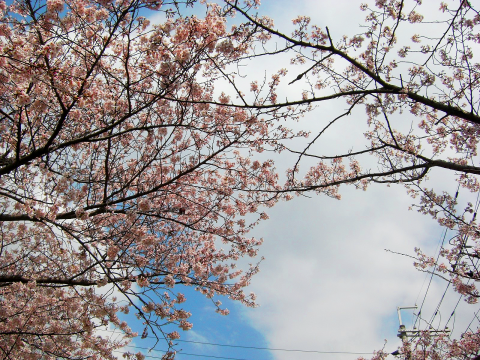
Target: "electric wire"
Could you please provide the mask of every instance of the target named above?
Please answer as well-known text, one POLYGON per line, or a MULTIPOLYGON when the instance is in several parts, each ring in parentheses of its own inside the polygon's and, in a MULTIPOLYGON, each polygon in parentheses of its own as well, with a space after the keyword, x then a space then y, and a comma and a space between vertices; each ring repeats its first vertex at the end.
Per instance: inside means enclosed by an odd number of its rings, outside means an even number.
POLYGON ((471 321, 467 327, 465 331, 465 333, 469 330, 471 330, 470 327, 475 319, 479 320, 478 319, 477 315, 480 311, 480 308, 475 314, 474 312, 474 316, 471 321))
MULTIPOLYGON (((251 346, 239 345, 223 344, 207 342, 187 340, 182 340, 178 339, 174 341, 176 342, 191 343, 195 344, 215 346, 221 347, 236 348, 258 350, 278 351, 289 352, 311 353, 326 354, 340 354, 363 355, 368 355, 375 354, 372 352, 359 352, 337 351, 326 351, 314 350, 292 349, 277 348, 263 347, 251 346)), ((150 350, 151 348, 142 347, 130 345, 126 346, 130 347, 150 350)), ((108 330, 101 330, 103 331, 110 332, 116 334, 121 334, 114 331, 108 330)), ((156 337, 152 336, 146 336, 146 338, 157 339, 156 337)), ((164 351, 162 350, 156 350, 152 349, 152 351, 164 351)))
POLYGON ((420 316, 419 319, 425 323, 427 328, 430 329, 438 331, 441 331, 439 330, 441 329, 437 328, 429 323, 430 322, 420 316))
MULTIPOLYGON (((445 232, 443 236, 444 237, 440 236, 435 252, 436 255, 437 253, 443 244, 446 235, 447 229, 445 229, 445 232)), ((415 302, 415 306, 418 302, 418 300, 425 284, 425 280, 426 281, 428 277, 428 273, 426 273, 421 287, 418 293, 415 302)), ((457 191, 458 193, 458 190, 457 191)), ((428 290, 427 291, 428 293, 428 290)))
MULTIPOLYGON (((431 275, 430 278, 422 303, 419 310, 417 314, 417 317, 414 323, 413 327, 415 327, 418 319, 421 314, 426 298, 432 282, 435 271, 440 255, 441 251, 440 251, 443 246, 447 234, 448 228, 445 228, 445 229, 441 243, 442 244, 437 245, 437 248, 436 253, 438 250, 438 253, 435 265, 431 275)), ((456 200, 458 197, 460 186, 460 184, 458 184, 456 193, 454 199, 456 200)), ((423 289, 423 284, 422 287, 423 289)), ((418 295, 417 298, 418 300, 418 295)))
POLYGON ((453 320, 452 329, 449 335, 449 338, 451 338, 454 330, 455 329, 456 319, 456 315, 454 312, 453 320))
MULTIPOLYGON (((371 355, 375 353, 371 352, 359 352, 337 351, 322 351, 300 350, 296 350, 273 348, 266 348, 246 346, 230 345, 219 344, 190 341, 184 341, 185 342, 208 345, 215 346, 223 346, 237 348, 257 350, 281 351, 292 352, 312 353, 325 354, 337 354, 360 355, 371 355)), ((127 347, 159 352, 167 352, 164 350, 158 349, 154 349, 147 347, 143 347, 136 345, 127 345, 127 347)), ((176 352, 180 354, 186 354, 181 350, 176 352)), ((206 354, 201 356, 207 356, 206 354)), ((175 341, 180 341, 179 339, 175 341)))
POLYGON ((358 352, 336 351, 328 351, 310 350, 294 349, 274 348, 262 347, 248 346, 234 345, 222 344, 203 342, 183 340, 176 340, 182 342, 192 343, 205 345, 209 345, 223 347, 238 348, 258 350, 278 351, 291 352, 311 353, 326 354, 353 354, 364 355, 373 354, 373 352, 358 352))
MULTIPOLYGON (((437 266, 441 251, 441 247, 443 247, 448 229, 445 229, 440 249, 438 244, 435 254, 438 251, 437 259, 433 270, 431 274, 428 286, 423 299, 422 304, 415 320, 413 327, 414 329, 419 317, 421 320, 421 312, 425 303, 426 298, 437 266)), ((423 319, 428 325, 428 328, 433 328, 432 324, 440 310, 440 308, 445 298, 445 296, 450 286, 451 282, 448 282, 447 286, 444 291, 440 300, 429 322, 428 322, 423 319)), ((444 332, 447 328, 447 326, 452 318, 452 317, 456 315, 455 312, 458 306, 463 295, 461 295, 458 300, 452 312, 445 325, 444 332)), ((480 203, 480 191, 477 191, 477 197, 475 207, 475 211, 472 218, 471 222, 474 222, 480 203)), ((466 245, 468 238, 467 235, 462 243, 462 248, 466 245)), ((460 185, 459 183, 455 196, 455 201, 458 197, 460 185)), ((426 276, 421 288, 422 290, 426 279, 426 276)), ((453 330, 451 331, 449 336, 452 336, 453 330)), ((441 324, 441 320, 439 321, 439 328, 441 324)), ((416 303, 417 302, 419 295, 417 295, 416 303)), ((454 324, 455 326, 455 319, 454 324)), ((412 321, 413 324, 413 318, 412 321)))
POLYGON ((440 310, 441 305, 443 301, 451 283, 449 282, 446 287, 444 292, 441 298, 429 323, 428 322, 429 326, 432 326, 432 324, 440 310))
MULTIPOLYGON (((176 354, 180 355, 191 356, 200 357, 211 358, 229 360, 250 360, 248 359, 243 358, 239 358, 225 357, 212 355, 196 354, 180 352, 176 352, 176 354)), ((162 356, 144 355, 142 355, 146 358, 158 359, 162 359, 163 358, 162 356)), ((118 350, 114 350, 113 352, 122 353, 122 352, 118 350)))
MULTIPOLYGON (((416 319, 414 323, 414 327, 415 327, 420 316, 428 293, 432 282, 433 278, 440 254, 440 250, 438 253, 437 259, 432 272, 430 278, 425 294, 423 298, 422 303, 418 312, 416 315, 416 319)), ((446 236, 448 229, 445 229, 442 241, 441 246, 443 246, 446 236)), ((457 190, 457 194, 458 196, 458 192, 457 190)))
MULTIPOLYGON (((477 192, 477 197, 475 206, 475 210, 471 220, 471 224, 475 220, 480 204, 480 191, 477 192)), ((444 330, 446 330, 451 318, 453 317, 462 297, 465 295, 461 294, 460 295, 460 296, 455 306, 455 307, 447 321, 445 325, 444 330)), ((438 310, 443 300, 445 295, 448 288, 451 283, 449 282, 445 291, 438 305, 435 313, 433 317, 431 323, 435 317, 438 310)), ((465 236, 460 253, 466 245, 468 240, 468 236, 465 236)), ((478 264, 478 260, 474 265, 473 260, 470 259, 474 268, 477 269, 478 264)), ((453 333, 453 328, 450 333, 449 337, 451 337, 453 333)), ((469 284, 472 279, 467 280, 467 285, 469 284)), ((458 263, 459 258, 458 258, 455 265, 455 267, 458 263)))
MULTIPOLYGON (((448 325, 453 316, 454 317, 454 321, 452 329, 449 336, 450 337, 452 336, 455 324, 455 319, 456 313, 455 313, 460 301, 464 296, 463 294, 460 294, 460 296, 452 312, 445 325, 445 331, 448 327, 448 325)), ((477 260, 475 267, 477 267, 480 260, 477 260)), ((469 279, 467 283, 467 285, 469 284, 472 279, 469 279)), ((473 319, 472 320, 473 322, 473 319)), ((467 329, 468 331, 468 328, 467 329)))
MULTIPOLYGON (((432 279, 437 265, 440 254, 440 251, 437 256, 437 260, 436 261, 435 266, 431 274, 429 284, 426 291, 424 298, 416 319, 414 325, 415 326, 420 315, 429 289, 431 284, 432 279)), ((428 325, 431 327, 434 320, 438 313, 439 313, 440 307, 444 299, 451 282, 449 282, 436 308, 428 325)), ((478 191, 476 200, 475 209, 474 213, 471 220, 471 224, 475 220, 480 204, 480 191, 478 191)), ((450 320, 454 314, 459 303, 461 298, 464 295, 461 295, 454 309, 446 323, 445 330, 450 320)), ((460 251, 466 246, 468 239, 466 235, 462 243, 462 248, 460 251)), ((442 248, 444 243, 447 231, 447 228, 445 230, 442 242, 442 248)), ((458 198, 460 183, 457 188, 457 191, 455 196, 455 200, 458 198)), ((457 260, 457 264, 460 258, 460 254, 457 260)), ((477 264, 474 264, 475 269, 477 264)), ((438 245, 437 248, 438 251, 438 245)), ((418 301, 418 295, 417 298, 418 301)))
POLYGON ((480 319, 477 315, 476 313, 475 316, 480 323, 480 319))
MULTIPOLYGON (((446 324, 445 325, 445 329, 447 329, 447 327, 450 321, 455 314, 455 312, 461 300, 464 295, 462 294, 460 294, 460 296, 455 306, 455 307, 450 316, 447 320, 446 324)), ((453 333, 453 330, 452 331, 453 333)))

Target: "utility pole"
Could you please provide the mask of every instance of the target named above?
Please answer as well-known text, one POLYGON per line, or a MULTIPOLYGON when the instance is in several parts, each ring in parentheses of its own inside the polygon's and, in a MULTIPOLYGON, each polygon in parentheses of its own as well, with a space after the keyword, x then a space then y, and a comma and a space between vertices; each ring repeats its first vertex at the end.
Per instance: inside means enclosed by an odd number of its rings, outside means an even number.
POLYGON ((417 309, 417 308, 416 304, 415 306, 405 307, 397 307, 397 310, 399 322, 399 328, 397 336, 402 340, 402 344, 408 341, 408 337, 414 337, 413 332, 414 334, 415 330, 407 331, 405 326, 402 322, 401 314, 401 310, 410 309, 417 309))
MULTIPOLYGON (((410 309, 415 309, 419 308, 415 305, 416 306, 404 307, 397 307, 397 311, 399 320, 399 328, 397 336, 404 342, 408 340, 408 338, 412 338, 418 336, 418 334, 422 331, 414 328, 411 330, 406 330, 406 326, 402 324, 401 311, 401 310, 410 309)), ((437 330, 430 328, 432 329, 424 330, 423 331, 427 331, 433 336, 437 336, 442 333, 448 333, 451 331, 447 328, 443 330, 437 330)))
MULTIPOLYGON (((397 311, 399 320, 399 328, 397 336, 402 340, 402 344, 406 344, 408 342, 408 338, 414 338, 418 336, 421 331, 414 328, 411 330, 407 330, 405 325, 402 323, 401 310, 412 309, 416 309, 419 307, 415 306, 397 307, 397 311)), ((451 331, 447 328, 444 330, 438 330, 432 329, 424 330, 422 331, 427 331, 433 336, 437 336, 441 333, 448 333, 451 331)), ((410 359, 410 355, 406 353, 406 360, 410 359)), ((395 355, 399 355, 398 350, 391 354, 395 355)))
MULTIPOLYGON (((399 322, 399 328, 397 336, 402 340, 402 345, 405 345, 408 341, 408 337, 412 337, 417 335, 413 333, 416 331, 414 330, 406 330, 406 326, 402 323, 401 310, 410 309, 417 309, 417 308, 416 304, 415 306, 405 307, 397 307, 397 310, 399 322)), ((410 360, 411 356, 410 353, 406 353, 408 354, 405 354, 406 358, 406 360, 410 360)), ((391 354, 395 355, 400 355, 398 350, 391 354)))

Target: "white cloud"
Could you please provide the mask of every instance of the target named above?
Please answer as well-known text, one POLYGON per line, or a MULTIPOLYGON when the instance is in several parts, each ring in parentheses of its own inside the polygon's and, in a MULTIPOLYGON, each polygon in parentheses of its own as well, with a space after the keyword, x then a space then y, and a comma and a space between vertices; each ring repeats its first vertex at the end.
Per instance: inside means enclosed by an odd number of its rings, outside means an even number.
MULTIPOLYGON (((383 187, 377 186, 366 192, 344 189, 344 200, 337 201, 324 197, 296 199, 289 203, 280 204, 270 211, 270 219, 259 226, 254 232, 265 237, 265 242, 261 251, 266 258, 261 271, 254 279, 252 288, 257 294, 261 308, 248 311, 253 324, 265 335, 271 347, 309 350, 366 352, 383 348, 383 339, 388 338, 387 350, 394 351, 401 341, 394 336, 398 327, 396 306, 420 305, 427 285, 420 293, 425 276, 414 269, 410 258, 385 252, 384 248, 412 255, 414 246, 420 246, 433 255, 442 231, 433 220, 407 209, 411 201, 401 187, 383 187)), ((447 283, 435 280, 430 288, 423 313, 429 321, 447 283)), ((441 309, 443 325, 458 301, 458 294, 448 295, 441 309)), ((275 352, 276 359, 291 359, 291 353, 275 352)), ((474 309, 461 302, 459 309, 469 314, 474 309)), ((303 354, 298 359, 318 359, 318 354, 303 354)), ((329 355, 328 359, 344 359, 346 355, 329 355)), ((457 314, 457 326, 466 328, 465 321, 459 326, 457 314)))

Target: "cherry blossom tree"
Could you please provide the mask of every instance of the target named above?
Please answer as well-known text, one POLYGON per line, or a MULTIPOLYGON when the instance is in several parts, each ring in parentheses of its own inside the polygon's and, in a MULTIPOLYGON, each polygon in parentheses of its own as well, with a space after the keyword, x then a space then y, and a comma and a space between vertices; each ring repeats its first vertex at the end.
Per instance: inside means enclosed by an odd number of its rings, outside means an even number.
MULTIPOLYGON (((235 268, 239 257, 254 257, 262 240, 247 237, 248 230, 267 215, 261 210, 284 198, 271 160, 253 160, 255 153, 277 149, 279 141, 298 136, 279 125, 277 119, 299 115, 295 110, 268 111, 269 117, 262 118, 263 111, 224 106, 230 102, 228 95, 213 92, 216 80, 227 77, 228 66, 235 63, 251 49, 253 43, 267 41, 268 33, 245 25, 226 30, 227 16, 217 4, 206 7, 206 17, 182 17, 178 10, 192 1, 170 3, 153 0, 98 1, 90 0, 21 0, 8 4, 0 0, 0 232, 0 357, 4 359, 114 359, 116 351, 136 335, 118 314, 133 311, 144 326, 143 336, 152 335, 171 344, 180 336, 177 331, 165 332, 165 324, 176 324, 183 330, 191 329, 188 310, 182 307, 186 296, 178 291, 179 285, 194 287, 217 304, 218 313, 228 313, 214 297, 221 294, 249 306, 255 306, 255 295, 242 292, 258 269, 256 262, 245 270, 235 268), (139 14, 147 10, 161 11, 166 19, 160 24, 152 24, 139 14), (117 340, 96 331, 108 325, 120 329, 124 336, 117 340)), ((125 354, 142 360, 143 354, 125 354)), ((169 351, 164 358, 172 358, 175 351, 169 351)))
MULTIPOLYGON (((151 334, 173 346, 180 333, 164 331, 166 324, 176 324, 185 331, 192 326, 179 286, 192 286, 210 298, 223 294, 252 307, 256 296, 242 292, 258 269, 257 263, 242 271, 235 264, 242 256, 255 256, 261 240, 248 237, 248 231, 267 215, 261 210, 294 193, 316 192, 340 199, 339 186, 347 183, 364 190, 371 183, 404 183, 409 194, 418 199, 417 208, 458 233, 439 259, 417 252, 417 267, 445 276, 471 303, 478 299, 479 230, 475 218, 478 203, 468 205, 464 211, 457 209, 457 196, 428 188, 426 179, 438 169, 455 173, 459 187, 473 193, 479 192, 477 151, 480 68, 472 50, 479 41, 480 14, 471 1, 462 0, 440 5, 434 20, 424 19, 420 0, 377 0, 374 5, 360 5, 367 18, 360 34, 335 38, 326 27, 312 26, 308 17, 295 18, 292 35, 276 29, 271 18, 257 16, 259 1, 228 1, 206 6, 205 18, 183 17, 180 10, 195 1, 123 0, 52 0, 42 1, 20 0, 7 4, 0 0, 0 113, 0 231, 0 351, 4 358, 110 358, 136 334, 118 316, 133 310, 144 327, 143 336, 151 334), (316 146, 350 114, 367 124, 364 147, 330 154, 316 152, 316 146), (325 102, 344 99, 345 108, 299 149, 292 138, 307 136, 307 131, 293 132, 279 121, 296 119, 325 102), (263 80, 253 79, 246 90, 238 69, 251 60, 290 55, 289 69, 279 68, 263 80), (264 151, 291 153, 297 156, 282 185, 272 162, 256 155, 264 151), (100 335, 97 328, 108 325, 120 328, 125 336, 118 341, 100 335), (150 24, 144 16, 146 10, 163 12, 165 19, 161 24, 150 24), (281 99, 289 85, 304 87, 296 99, 281 99), (227 20, 235 15, 243 22, 227 29, 227 20), (367 165, 373 155, 375 166, 367 165)), ((406 358, 419 349, 460 349, 451 357, 467 358, 477 351, 472 341, 427 338, 425 334, 415 345, 404 345, 406 358)), ((478 334, 466 334, 464 339, 475 339, 478 334)), ((229 312, 216 302, 219 313, 229 312)), ((173 349, 164 358, 173 358, 173 349)))

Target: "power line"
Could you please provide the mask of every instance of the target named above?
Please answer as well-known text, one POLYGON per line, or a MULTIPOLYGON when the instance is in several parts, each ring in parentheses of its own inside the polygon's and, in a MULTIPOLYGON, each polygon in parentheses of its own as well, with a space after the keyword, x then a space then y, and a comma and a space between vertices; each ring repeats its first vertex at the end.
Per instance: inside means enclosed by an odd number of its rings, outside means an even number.
MULTIPOLYGON (((438 259, 440 255, 440 251, 443 246, 448 229, 449 228, 446 228, 444 233, 443 238, 441 236, 437 246, 435 253, 436 254, 438 250, 437 262, 435 263, 438 263, 438 259)), ((423 300, 418 314, 420 314, 428 292, 432 278, 434 274, 432 273, 431 276, 430 281, 423 300)), ((425 276, 425 277, 419 292, 415 301, 415 304, 417 304, 418 299, 420 295, 426 280, 428 276, 428 272, 425 276)), ((477 194, 476 209, 477 212, 478 208, 478 207, 480 203, 480 190, 477 194)), ((457 189, 455 196, 455 200, 457 199, 459 194, 460 184, 458 184, 457 189)), ((416 324, 416 320, 413 325, 414 327, 416 324)), ((475 218, 476 213, 476 211, 474 216, 475 218)))
MULTIPOLYGON (((413 327, 415 327, 424 305, 428 292, 430 288, 431 284, 436 268, 441 252, 441 246, 442 248, 447 234, 448 228, 446 228, 440 245, 440 241, 437 247, 438 253, 434 268, 431 274, 429 282, 421 305, 414 324, 413 323, 413 327)), ((460 186, 460 184, 458 184, 456 193, 454 199, 456 200, 458 197, 460 186)), ((423 289, 423 284, 422 287, 423 289)), ((417 298, 418 300, 418 295, 417 298)))
MULTIPOLYGON (((430 280, 423 299, 422 304, 415 320, 414 327, 417 323, 427 296, 438 262, 440 255, 440 250, 433 270, 431 273, 430 280)), ((430 327, 439 312, 440 308, 451 282, 449 282, 431 318, 430 322, 427 323, 430 327)), ((471 220, 472 223, 475 219, 480 205, 480 189, 477 193, 477 196, 475 204, 475 210, 471 220)), ((453 311, 447 321, 445 328, 454 314, 459 304, 462 295, 461 295, 453 311)), ((463 240, 462 245, 460 252, 466 245, 468 240, 468 236, 465 236, 463 240)), ((443 247, 448 229, 445 229, 441 245, 443 247)), ((455 196, 455 200, 458 198, 460 185, 459 183, 457 189, 455 196)), ((458 255, 454 269, 457 265, 459 260, 460 260, 461 254, 458 255)), ((473 261, 470 259, 473 265, 475 269, 477 264, 473 264, 473 261)), ((436 253, 439 248, 439 244, 436 251, 436 253)), ((425 283, 426 278, 425 276, 424 283, 425 283)), ((420 295, 421 289, 419 293, 420 295)), ((418 301, 418 294, 417 299, 418 301)), ((423 289, 423 283, 422 286, 423 289)))
POLYGON ((310 350, 292 349, 274 348, 262 347, 246 346, 236 345, 220 344, 204 342, 195 341, 181 340, 176 341, 183 342, 194 343, 199 344, 210 345, 224 347, 239 348, 259 350, 279 351, 292 352, 312 353, 327 354, 343 354, 362 355, 366 355, 373 354, 373 352, 357 352, 335 351, 328 351, 310 350))
MULTIPOLYGON (((432 281, 436 268, 440 255, 441 251, 439 251, 437 257, 434 267, 433 271, 431 273, 430 279, 421 305, 419 311, 416 316, 416 321, 415 319, 414 327, 415 327, 420 316, 426 299, 429 290, 431 285, 432 281)), ((443 238, 441 244, 442 248, 444 243, 448 229, 447 227, 444 232, 443 238)), ((458 189, 457 191, 457 196, 458 194, 458 189)))
POLYGON ((466 330, 465 329, 465 334, 470 328, 470 327, 475 319, 479 320, 478 319, 477 315, 480 311, 480 309, 478 310, 476 310, 478 311, 474 313, 474 316, 468 326, 466 330))
MULTIPOLYGON (((449 281, 441 298, 429 323, 428 322, 429 326, 432 326, 432 324, 435 319, 435 318, 439 312, 441 305, 443 301, 451 283, 449 281)), ((440 323, 439 326, 440 328, 440 323)))
MULTIPOLYGON (((329 354, 340 354, 363 355, 369 355, 374 353, 372 352, 359 352, 337 351, 327 351, 313 350, 293 349, 275 348, 237 345, 223 344, 206 342, 187 340, 182 340, 178 339, 174 342, 180 342, 207 345, 222 347, 237 348, 259 350, 277 351, 292 352, 310 353, 329 354)), ((128 345, 126 346, 137 348, 155 351, 164 351, 162 350, 156 350, 144 347, 128 345)), ((148 336, 145 338, 157 339, 156 337, 152 336, 148 336)), ((100 330, 103 331, 115 333, 115 331, 107 330, 100 330)))
MULTIPOLYGON (((447 327, 450 321, 455 314, 455 312, 463 296, 463 294, 460 294, 460 296, 453 311, 452 312, 445 325, 445 329, 447 327)), ((452 328, 452 332, 453 334, 453 330, 452 328)))
MULTIPOLYGON (((195 341, 183 340, 174 340, 177 342, 181 342, 198 344, 222 347, 237 348, 259 350, 277 351, 292 352, 310 353, 327 354, 340 354, 363 355, 369 355, 374 353, 372 352, 359 352, 337 351, 328 351, 312 350, 292 349, 274 348, 262 347, 235 345, 222 344, 206 342, 195 341)), ((129 347, 155 351, 165 351, 163 350, 157 350, 145 347, 142 347, 134 345, 126 345, 129 347)), ((155 337, 150 336, 146 337, 155 339, 155 337)))
MULTIPOLYGON (((220 344, 204 342, 193 341, 183 340, 175 340, 181 342, 193 343, 198 344, 215 346, 235 348, 249 349, 258 350, 281 351, 290 352, 315 353, 322 354, 338 354, 361 355, 370 355, 374 352, 357 352, 335 351, 324 351, 308 350, 286 349, 274 348, 258 347, 248 346, 232 345, 220 344)), ((135 346, 126 345, 135 348, 156 351, 165 351, 163 350, 159 350, 151 349, 146 347, 142 347, 134 345, 135 346)), ((178 351, 179 354, 184 352, 178 351)))
MULTIPOLYGON (((213 358, 217 359, 234 360, 248 360, 250 359, 240 358, 224 357, 212 355, 196 354, 187 353, 181 352, 177 352, 178 355, 182 355, 200 357, 213 358)), ((162 359, 162 357, 160 356, 146 355, 144 355, 145 358, 160 359, 162 359)), ((121 353, 121 351, 117 350, 113 351, 116 352, 121 353)), ((159 351, 161 350, 157 350, 155 351, 159 351)))
MULTIPOLYGON (((361 355, 368 355, 375 354, 372 352, 359 352, 337 351, 326 351, 314 350, 292 349, 276 348, 262 347, 239 345, 235 345, 214 343, 197 341, 187 340, 175 340, 175 342, 180 342, 197 344, 215 346, 222 347, 237 348, 259 350, 277 351, 292 352, 310 353, 327 354, 338 354, 361 355)), ((158 350, 134 345, 126 345, 129 347, 147 350, 156 351, 166 351, 162 350, 158 350)), ((103 331, 115 333, 115 331, 107 330, 101 330, 103 331)), ((146 338, 158 339, 155 337, 151 336, 147 336, 146 338)), ((186 355, 188 354, 181 352, 177 353, 186 355)), ((206 355, 197 355, 200 356, 208 356, 206 355)), ((197 356, 196 354, 191 356, 197 356)))
MULTIPOLYGON (((462 294, 460 294, 460 296, 457 302, 455 307, 452 312, 445 325, 445 329, 447 327, 451 319, 455 314, 457 308, 460 302, 460 301, 464 295, 462 294)), ((476 314, 475 314, 467 329, 468 331, 468 329, 475 318, 476 316, 476 314)), ((450 337, 453 333, 453 329, 455 325, 455 317, 454 320, 452 331, 450 334, 450 337)), ((477 259, 477 261, 475 265, 475 269, 478 265, 479 261, 477 259)), ((472 279, 470 279, 467 281, 467 285, 469 284, 472 279)))
MULTIPOLYGON (((221 346, 243 348, 258 350, 288 351, 303 352, 315 353, 326 354, 337 354, 360 355, 371 355, 375 353, 369 352, 354 352, 332 351, 318 351, 298 350, 282 349, 251 347, 234 345, 230 345, 200 342, 183 340, 183 342, 188 342, 193 343, 210 345, 215 346, 221 346)), ((236 358, 219 356, 207 354, 200 354, 188 353, 181 351, 175 351, 179 355, 183 355, 190 356, 211 358, 229 360, 250 360, 243 358, 236 358)), ((134 345, 127 345, 128 348, 132 348, 145 350, 157 352, 161 352, 166 353, 166 350, 155 349, 151 349, 146 347, 142 347, 134 345)), ((162 357, 158 356, 148 355, 144 355, 146 358, 161 359, 162 357)), ((113 351, 121 353, 120 349, 113 351)))
MULTIPOLYGON (((433 316, 430 322, 430 324, 433 322, 439 310, 440 306, 451 283, 450 281, 445 290, 433 316)), ((480 191, 477 191, 477 197, 475 207, 475 211, 471 220, 471 224, 475 220, 480 204, 480 191)), ((447 321, 445 325, 445 330, 449 322, 452 317, 453 317, 462 297, 465 295, 461 294, 457 302, 455 307, 447 321)), ((466 245, 469 237, 464 235, 464 239, 460 251, 461 252, 466 245)), ((478 261, 474 264, 470 257, 469 257, 472 264, 475 269, 477 269, 478 261)), ((454 266, 457 266, 461 256, 459 255, 454 266)), ((472 279, 467 280, 467 285, 468 285, 472 279)), ((453 331, 449 334, 452 335, 453 331)), ((458 189, 457 194, 458 196, 458 189)))

